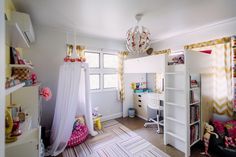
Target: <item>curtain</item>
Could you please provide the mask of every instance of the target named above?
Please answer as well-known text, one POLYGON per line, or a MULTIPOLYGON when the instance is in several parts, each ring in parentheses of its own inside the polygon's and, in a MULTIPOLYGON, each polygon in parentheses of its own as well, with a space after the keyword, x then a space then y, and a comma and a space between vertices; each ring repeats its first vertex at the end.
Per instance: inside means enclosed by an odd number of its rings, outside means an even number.
POLYGON ((235 91, 233 91, 234 95, 233 98, 234 96, 234 100, 233 104, 234 102, 233 108, 234 106, 234 110, 236 113, 236 92, 235 93, 236 90, 236 82, 235 84, 236 76, 236 36, 233 36, 232 39, 231 44, 232 42, 232 48, 233 62, 233 70, 234 84, 233 83, 234 89, 235 91))
MULTIPOLYGON (((212 70, 213 72, 212 74, 208 74, 208 76, 205 76, 205 79, 208 80, 208 84, 212 84, 213 90, 212 88, 213 95, 212 93, 212 98, 209 99, 210 95, 206 95, 206 97, 208 97, 208 101, 203 105, 209 104, 207 105, 212 105, 213 109, 213 112, 218 114, 221 115, 226 115, 232 117, 233 115, 233 77, 232 62, 232 58, 231 45, 230 38, 221 38, 223 39, 219 39, 201 43, 189 45, 185 46, 186 49, 190 49, 198 51, 207 50, 212 50, 211 54, 213 58, 212 62, 213 64, 212 70)), ((201 96, 205 97, 205 95, 201 96)))
POLYGON ((124 59, 127 57, 128 53, 127 51, 122 51, 124 52, 120 52, 118 55, 118 98, 121 102, 122 104, 125 98, 124 85, 124 59))
POLYGON ((94 135, 95 133, 93 129, 92 114, 90 101, 89 96, 89 84, 88 73, 87 68, 88 70, 88 65, 84 63, 64 63, 60 68, 56 102, 55 109, 54 117, 51 132, 51 145, 48 150, 47 155, 57 156, 59 154, 64 150, 71 135, 74 122, 77 114, 81 115, 85 115, 86 123, 89 129, 90 134, 94 135), (86 69, 84 70, 81 69, 86 69))

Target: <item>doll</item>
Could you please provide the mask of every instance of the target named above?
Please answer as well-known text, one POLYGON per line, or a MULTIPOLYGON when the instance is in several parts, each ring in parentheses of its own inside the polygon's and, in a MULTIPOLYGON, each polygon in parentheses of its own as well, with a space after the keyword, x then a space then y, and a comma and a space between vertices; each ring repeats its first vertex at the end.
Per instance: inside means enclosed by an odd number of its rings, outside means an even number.
POLYGON ((218 138, 218 136, 214 131, 213 133, 214 129, 213 126, 208 124, 209 123, 205 123, 205 133, 203 137, 205 149, 205 152, 201 153, 202 154, 210 157, 211 156, 208 152, 208 148, 210 136, 213 134, 217 137, 215 138, 218 138))

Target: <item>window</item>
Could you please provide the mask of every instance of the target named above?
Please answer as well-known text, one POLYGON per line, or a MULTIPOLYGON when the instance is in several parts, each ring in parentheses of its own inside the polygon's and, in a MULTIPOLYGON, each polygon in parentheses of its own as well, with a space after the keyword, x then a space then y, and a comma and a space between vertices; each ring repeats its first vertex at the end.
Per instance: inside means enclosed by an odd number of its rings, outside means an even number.
POLYGON ((95 90, 101 89, 100 88, 100 74, 90 74, 90 89, 95 90))
POLYGON ((118 63, 118 59, 117 55, 109 54, 104 54, 103 57, 103 67, 106 68, 115 68, 116 70, 118 63))
POLYGON ((86 61, 89 65, 90 68, 99 68, 100 66, 100 54, 99 53, 91 52, 85 52, 86 61))
POLYGON ((85 52, 86 61, 89 65, 90 69, 90 89, 93 91, 113 90, 116 90, 118 86, 118 77, 117 73, 118 61, 118 56, 113 53, 114 54, 109 53, 97 52, 96 52, 89 51, 85 52))
POLYGON ((118 79, 117 76, 118 78, 117 74, 104 74, 103 85, 103 87, 104 89, 109 88, 117 88, 118 83, 118 79))

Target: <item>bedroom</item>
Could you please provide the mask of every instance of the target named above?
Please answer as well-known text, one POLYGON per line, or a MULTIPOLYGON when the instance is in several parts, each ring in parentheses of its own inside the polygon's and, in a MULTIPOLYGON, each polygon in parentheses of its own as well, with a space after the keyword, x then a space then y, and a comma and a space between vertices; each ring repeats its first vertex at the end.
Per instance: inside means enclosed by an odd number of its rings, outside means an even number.
MULTIPOLYGON (((234 66, 236 21, 235 0, 220 1, 202 0, 198 1, 186 0, 177 1, 171 0, 154 0, 148 1, 140 0, 120 1, 116 0, 88 1, 80 0, 61 1, 1 0, 1 59, 0 63, 1 101, 0 116, 1 131, 0 156, 13 156, 17 153, 35 154, 39 156, 43 153, 56 156, 72 157, 79 153, 88 151, 80 151, 84 145, 89 145, 92 155, 107 152, 113 155, 109 156, 119 156, 123 153, 136 156, 141 152, 148 154, 149 149, 154 149, 154 154, 166 156, 199 156, 206 148, 203 141, 205 122, 222 126, 225 131, 222 136, 236 138, 229 135, 233 130, 226 130, 229 124, 236 128, 233 118, 235 114, 234 95, 234 66), (65 148, 71 134, 74 122, 71 118, 83 114, 88 130, 87 140, 72 148, 65 148), (119 137, 120 129, 116 132, 111 131, 113 125, 120 126, 133 136, 141 143, 141 147, 135 146, 135 142, 126 144, 135 149, 126 150, 119 140, 111 141, 117 138, 128 138, 122 133, 119 137), (192 142, 190 129, 191 103, 199 103, 195 112, 200 112, 200 116, 195 122, 199 122, 199 131, 197 139, 192 142), (154 125, 144 127, 145 122, 154 115, 162 117, 156 121, 154 125), (78 74, 73 74, 72 69, 63 71, 66 65, 79 65, 78 74), (112 149, 118 150, 118 147, 112 145, 106 149, 106 142, 122 145, 119 154, 112 154, 112 149), (79 101, 85 101, 85 106, 80 105, 81 113, 75 113, 76 107, 72 101, 79 101), (9 130, 5 126, 5 117, 9 113, 13 123, 9 130), (144 30, 140 29, 143 42, 138 41, 139 37, 134 30, 136 26, 145 26, 144 30), (192 83, 200 88, 195 92, 186 92, 192 83), (28 122, 29 128, 29 136, 24 135, 24 122, 28 122), (13 132, 20 135, 9 139, 14 142, 5 144, 8 140, 13 132), (49 137, 57 128, 62 128, 53 136, 49 137), (190 96, 198 100, 190 103, 190 96), (80 81, 79 84, 74 84, 77 77, 80 81), (157 104, 157 108, 153 109, 151 104, 157 104), (159 122, 164 119, 164 124, 159 126, 159 122), (144 145, 148 145, 148 151, 145 151, 144 145), (76 87, 84 91, 75 90, 76 87), (62 142, 63 146, 56 144, 62 142), (92 112, 97 118, 92 117, 92 112), (45 147, 42 151, 38 149, 45 147), (12 131, 15 125, 16 130, 12 131), (60 82, 64 79, 68 81, 60 82)), ((211 143, 208 152, 214 156, 221 153, 225 155, 229 152, 221 149, 228 147, 223 143, 223 148, 213 149, 211 143)))

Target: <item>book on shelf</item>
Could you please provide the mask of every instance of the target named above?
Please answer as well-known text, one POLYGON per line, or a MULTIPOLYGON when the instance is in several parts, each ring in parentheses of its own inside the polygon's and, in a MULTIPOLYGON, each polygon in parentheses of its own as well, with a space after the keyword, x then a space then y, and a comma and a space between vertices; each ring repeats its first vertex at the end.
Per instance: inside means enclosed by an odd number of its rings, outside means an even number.
POLYGON ((200 118, 200 109, 198 105, 192 105, 194 106, 190 106, 190 123, 193 123, 199 120, 200 118))
POLYGON ((191 82, 190 80, 190 88, 200 87, 199 86, 197 80, 191 80, 191 77, 190 78, 191 82))
POLYGON ((194 95, 194 91, 191 90, 190 93, 190 103, 194 103, 195 102, 194 95))
POLYGON ((196 125, 192 125, 190 129, 190 144, 191 144, 198 140, 200 136, 200 133, 199 124, 194 124, 196 125))

